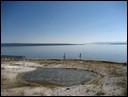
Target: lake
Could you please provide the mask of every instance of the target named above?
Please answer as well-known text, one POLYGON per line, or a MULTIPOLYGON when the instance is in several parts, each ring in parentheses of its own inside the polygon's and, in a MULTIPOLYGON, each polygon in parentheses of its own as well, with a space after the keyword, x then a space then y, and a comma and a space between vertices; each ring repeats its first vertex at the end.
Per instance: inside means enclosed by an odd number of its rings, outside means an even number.
POLYGON ((63 59, 64 53, 65 53, 66 60, 67 59, 79 59, 79 55, 81 52, 81 59, 86 60, 103 60, 107 61, 122 62, 127 62, 127 45, 117 45, 99 44, 87 44, 85 45, 54 45, 50 46, 52 45, 33 46, 1 46, 1 55, 11 55, 26 56, 28 58, 35 58, 52 59, 63 59))

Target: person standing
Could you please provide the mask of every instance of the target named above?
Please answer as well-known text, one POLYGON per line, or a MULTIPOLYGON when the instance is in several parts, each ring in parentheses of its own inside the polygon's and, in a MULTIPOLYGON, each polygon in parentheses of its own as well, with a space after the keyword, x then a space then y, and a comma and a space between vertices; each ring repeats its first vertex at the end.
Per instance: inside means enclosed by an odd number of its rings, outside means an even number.
POLYGON ((65 54, 65 52, 63 58, 64 56, 64 61, 66 59, 65 54))
POLYGON ((81 59, 81 52, 79 55, 80 61, 81 59))

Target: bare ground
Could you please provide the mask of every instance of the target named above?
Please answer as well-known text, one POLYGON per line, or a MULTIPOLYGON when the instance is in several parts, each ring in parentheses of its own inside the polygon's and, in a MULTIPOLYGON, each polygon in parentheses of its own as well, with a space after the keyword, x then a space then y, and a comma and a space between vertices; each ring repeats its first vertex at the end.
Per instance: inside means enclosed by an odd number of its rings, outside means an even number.
POLYGON ((127 96, 127 63, 116 63, 112 62, 88 60, 89 61, 77 60, 64 60, 54 59, 52 60, 48 59, 36 60, 32 59, 34 60, 8 61, 2 61, 1 64, 1 95, 4 96, 127 96), (85 84, 68 87, 64 86, 50 85, 46 84, 42 85, 31 83, 25 82, 21 80, 20 81, 20 76, 25 73, 31 71, 38 69, 40 68, 71 68, 82 69, 97 73, 97 77, 86 83, 85 84))

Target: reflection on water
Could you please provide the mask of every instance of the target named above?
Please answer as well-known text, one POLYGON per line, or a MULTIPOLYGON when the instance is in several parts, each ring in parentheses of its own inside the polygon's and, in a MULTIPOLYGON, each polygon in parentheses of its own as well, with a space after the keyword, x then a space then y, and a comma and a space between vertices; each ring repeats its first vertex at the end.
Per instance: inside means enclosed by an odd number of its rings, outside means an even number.
POLYGON ((1 47, 2 50, 1 51, 2 55, 20 55, 25 56, 29 58, 40 58, 57 59, 63 59, 63 56, 65 52, 65 57, 68 59, 79 59, 79 54, 82 53, 81 58, 85 60, 91 59, 89 60, 105 60, 114 61, 123 62, 127 62, 127 45, 99 45, 93 44, 89 44, 87 45, 74 45, 52 46, 25 46, 5 47, 1 47))

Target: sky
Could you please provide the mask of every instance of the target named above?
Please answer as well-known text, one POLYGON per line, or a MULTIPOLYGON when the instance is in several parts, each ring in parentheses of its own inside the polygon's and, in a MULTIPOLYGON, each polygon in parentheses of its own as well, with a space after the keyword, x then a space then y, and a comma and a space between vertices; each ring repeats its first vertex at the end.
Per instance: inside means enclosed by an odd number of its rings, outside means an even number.
POLYGON ((127 41, 127 2, 125 1, 2 1, 1 4, 1 42, 4 43, 83 43, 98 42, 102 42, 127 41))

